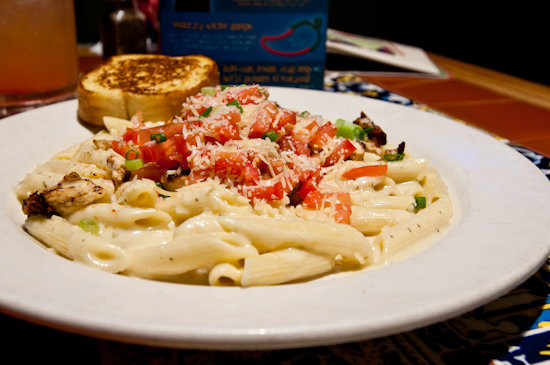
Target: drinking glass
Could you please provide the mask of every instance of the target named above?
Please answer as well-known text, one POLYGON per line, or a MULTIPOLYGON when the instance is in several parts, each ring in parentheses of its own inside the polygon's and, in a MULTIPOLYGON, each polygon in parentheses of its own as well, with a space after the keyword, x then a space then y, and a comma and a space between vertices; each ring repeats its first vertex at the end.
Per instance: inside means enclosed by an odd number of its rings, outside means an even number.
POLYGON ((78 72, 77 46, 73 0, 1 0, 0 5, 0 117, 9 115, 39 106, 75 97, 78 72))

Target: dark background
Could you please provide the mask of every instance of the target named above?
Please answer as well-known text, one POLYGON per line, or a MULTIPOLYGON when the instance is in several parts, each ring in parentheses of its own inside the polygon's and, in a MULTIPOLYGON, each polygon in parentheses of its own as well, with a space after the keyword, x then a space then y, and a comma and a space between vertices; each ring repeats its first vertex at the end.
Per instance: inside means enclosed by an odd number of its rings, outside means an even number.
MULTIPOLYGON (((484 67, 543 84, 550 85, 550 43, 547 38, 550 33, 550 19, 544 2, 524 1, 507 2, 469 1, 382 1, 360 0, 331 0, 329 8, 329 27, 336 29, 420 47, 427 51, 484 67)), ((77 16, 77 34, 79 43, 96 43, 99 39, 98 18, 103 6, 103 0, 75 0, 75 9, 77 16)), ((366 61, 355 59, 342 59, 329 56, 326 68, 339 69, 357 69, 367 71, 384 67, 366 61)))

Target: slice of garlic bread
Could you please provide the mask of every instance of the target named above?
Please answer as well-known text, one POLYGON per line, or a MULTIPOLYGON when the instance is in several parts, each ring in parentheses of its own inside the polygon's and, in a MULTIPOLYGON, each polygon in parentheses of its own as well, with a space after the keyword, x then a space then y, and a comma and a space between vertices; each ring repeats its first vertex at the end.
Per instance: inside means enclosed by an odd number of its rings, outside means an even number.
POLYGON ((187 98, 199 92, 202 87, 218 85, 220 81, 218 67, 215 61, 203 55, 192 55, 176 57, 160 55, 129 54, 111 57, 97 67, 81 77, 78 86, 78 116, 84 121, 92 124, 103 125, 103 117, 108 116, 129 119, 140 110, 145 121, 162 121, 181 114, 182 104, 187 98))

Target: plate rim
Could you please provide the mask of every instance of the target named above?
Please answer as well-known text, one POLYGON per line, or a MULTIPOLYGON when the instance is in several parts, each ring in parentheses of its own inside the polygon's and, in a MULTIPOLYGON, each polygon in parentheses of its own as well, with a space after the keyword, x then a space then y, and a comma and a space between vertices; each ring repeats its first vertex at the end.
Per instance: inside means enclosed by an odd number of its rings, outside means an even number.
MULTIPOLYGON (((405 310, 403 314, 417 313, 414 319, 400 317, 394 324, 387 318, 379 319, 377 327, 368 323, 354 324, 346 317, 347 322, 339 326, 323 324, 315 327, 306 321, 301 326, 276 326, 270 321, 263 329, 261 320, 246 326, 240 326, 230 321, 217 329, 211 324, 202 326, 191 320, 192 331, 182 331, 178 326, 167 323, 132 323, 129 318, 110 318, 104 313, 88 312, 86 318, 78 317, 83 305, 75 298, 67 299, 70 305, 81 304, 73 311, 62 313, 61 309, 46 305, 41 309, 34 308, 25 297, 25 306, 15 292, 10 291, 5 281, 0 279, 0 310, 10 314, 41 324, 68 331, 102 338, 168 347, 222 349, 268 349, 300 347, 347 342, 383 336, 420 327, 464 313, 507 292, 517 286, 543 264, 550 253, 550 230, 546 229, 545 245, 535 245, 541 251, 530 255, 528 264, 507 274, 495 285, 485 288, 485 295, 476 297, 471 292, 468 300, 459 302, 451 300, 439 302, 445 306, 445 311, 440 307, 437 316, 430 316, 420 310, 405 310), (108 329, 107 322, 116 327, 108 329), (329 330, 333 332, 325 334, 323 330, 329 330)), ((399 114, 412 115, 416 118, 428 118, 452 125, 467 134, 472 133, 476 138, 484 141, 530 172, 533 178, 542 182, 544 178, 547 185, 543 193, 545 199, 550 201, 550 185, 544 175, 532 163, 509 147, 480 131, 439 115, 435 115, 409 107, 361 97, 323 91, 270 87, 270 91, 281 97, 290 93, 292 98, 304 97, 314 99, 329 97, 339 101, 362 104, 377 109, 395 111, 399 114)), ((160 292, 164 295, 180 297, 181 285, 145 281, 145 280, 114 276, 107 273, 92 272, 87 267, 74 267, 75 263, 60 258, 56 262, 56 273, 77 273, 79 278, 92 283, 108 280, 122 286, 130 280, 135 284, 139 290, 160 292)), ((0 124, 0 129, 16 132, 19 121, 28 118, 35 118, 43 113, 47 122, 49 113, 64 111, 64 117, 76 116, 77 100, 71 100, 6 118, 0 124)), ((270 288, 193 288, 192 293, 206 296, 210 299, 218 298, 218 294, 212 294, 213 290, 244 293, 249 292, 248 298, 260 299, 265 295, 284 292, 299 296, 301 283, 270 288)), ((371 280, 379 280, 384 273, 395 271, 397 265, 404 270, 436 254, 431 252, 441 250, 443 246, 439 244, 429 250, 403 262, 369 273, 371 280)), ((51 255, 43 250, 39 255, 36 250, 26 247, 27 253, 31 252, 36 263, 51 255)), ((336 279, 344 287, 357 285, 357 276, 336 279)), ((5 231, 6 217, 9 221, 11 212, 4 209, 0 227, 5 231)), ((76 134, 83 132, 84 125, 71 125, 71 130, 77 130, 76 134)), ((371 305, 378 304, 354 293, 353 298, 363 300, 371 305)), ((309 283, 311 287, 327 286, 325 281, 309 283)), ((0 194, 0 201, 7 202, 8 196, 5 191, 0 194)), ((384 120, 373 119, 384 129, 384 120)), ((342 294, 341 289, 332 288, 332 293, 342 294)), ((283 307, 288 308, 289 302, 282 300, 283 307)), ((155 307, 160 304, 152 300, 150 304, 155 307)), ((23 156, 14 163, 26 161, 23 156)), ((378 287, 373 291, 386 293, 378 287)), ((415 149, 415 142, 411 139, 411 146, 415 149)), ((51 288, 59 287, 50 283, 51 288)), ((39 293, 44 296, 44 288, 39 293)), ((0 181, 7 182, 3 176, 0 181)), ((541 238, 544 232, 539 232, 541 238)), ((278 101, 276 96, 272 100, 278 101)))

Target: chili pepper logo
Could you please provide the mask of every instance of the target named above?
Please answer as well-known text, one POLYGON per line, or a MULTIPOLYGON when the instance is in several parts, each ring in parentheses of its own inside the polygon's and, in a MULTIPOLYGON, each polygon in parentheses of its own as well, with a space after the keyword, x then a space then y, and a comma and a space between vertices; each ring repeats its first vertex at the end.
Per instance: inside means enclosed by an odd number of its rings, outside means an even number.
POLYGON ((264 36, 260 39, 260 43, 263 48, 269 52, 276 55, 286 57, 293 57, 303 55, 310 52, 314 51, 318 46, 321 42, 321 33, 320 31, 322 23, 322 19, 316 18, 312 21, 302 20, 292 25, 289 30, 281 34, 272 36, 264 36), (317 38, 312 46, 304 48, 299 50, 293 51, 282 51, 274 49, 267 44, 267 42, 278 41, 282 40, 287 38, 293 34, 297 28, 302 26, 310 26, 316 33, 317 38))

